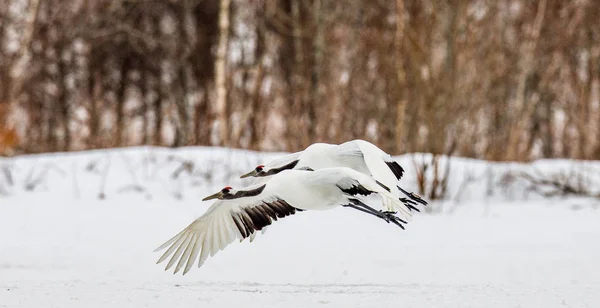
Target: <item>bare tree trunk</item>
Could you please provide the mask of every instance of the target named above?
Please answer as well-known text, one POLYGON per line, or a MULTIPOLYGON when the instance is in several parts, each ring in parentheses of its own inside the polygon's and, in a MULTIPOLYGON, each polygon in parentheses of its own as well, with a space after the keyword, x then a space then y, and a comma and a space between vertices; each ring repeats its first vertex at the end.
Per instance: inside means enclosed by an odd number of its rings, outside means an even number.
POLYGON ((26 128, 25 133, 28 142, 24 144, 24 148, 27 153, 36 152, 36 149, 40 149, 44 144, 45 139, 44 130, 45 125, 44 110, 44 99, 38 99, 36 100, 28 100, 26 105, 27 113, 27 119, 30 124, 26 128))
POLYGON ((316 32, 313 39, 314 59, 311 75, 310 98, 307 108, 307 123, 304 125, 307 127, 307 131, 304 137, 304 147, 316 141, 318 120, 317 107, 321 102, 320 97, 320 89, 323 61, 325 49, 323 12, 322 4, 322 0, 315 0, 313 4, 314 21, 316 25, 316 32))
POLYGON ((141 102, 142 104, 140 108, 140 115, 142 118, 142 139, 141 141, 142 145, 149 145, 150 139, 149 141, 148 126, 149 122, 148 115, 148 106, 152 103, 148 100, 149 86, 149 81, 147 75, 148 75, 146 70, 142 68, 140 72, 140 81, 141 102))
POLYGON ((598 56, 600 53, 600 48, 595 46, 590 36, 588 44, 589 44, 588 49, 589 54, 587 66, 587 81, 581 86, 583 87, 579 102, 579 112, 577 126, 578 124, 578 134, 579 138, 578 143, 578 158, 585 159, 589 157, 588 152, 594 144, 594 140, 589 138, 590 122, 590 113, 592 109, 593 99, 592 93, 594 84, 596 77, 595 75, 598 71, 598 56))
POLYGON ((128 75, 131 68, 132 59, 128 57, 121 62, 120 73, 120 77, 119 81, 120 83, 117 91, 116 100, 116 104, 115 135, 115 139, 114 146, 120 146, 124 145, 125 119, 125 114, 124 114, 126 98, 126 91, 128 84, 128 75))
POLYGON ((183 146, 188 144, 189 120, 188 107, 188 102, 186 94, 188 87, 187 83, 187 79, 184 66, 178 69, 178 81, 179 79, 178 95, 175 96, 175 103, 177 108, 178 120, 176 125, 176 129, 178 132, 177 136, 179 137, 175 140, 176 146, 183 146))
POLYGON ((208 145, 211 143, 210 136, 211 131, 210 127, 210 123, 212 123, 212 116, 209 111, 210 101, 210 85, 208 80, 206 80, 204 86, 203 84, 204 92, 203 97, 201 103, 196 106, 195 115, 196 113, 195 119, 196 118, 195 122, 196 136, 197 144, 208 145))
POLYGON ((396 69, 397 87, 399 91, 396 114, 395 137, 396 144, 394 149, 398 154, 406 151, 404 146, 405 136, 405 117, 407 100, 406 97, 406 74, 404 68, 404 58, 405 56, 403 46, 404 42, 405 14, 404 0, 396 0, 396 23, 395 44, 396 54, 395 59, 396 69))
POLYGON ((162 88, 163 86, 161 80, 156 80, 154 84, 155 88, 155 94, 154 101, 152 105, 154 110, 153 109, 154 117, 154 126, 153 141, 154 145, 159 146, 163 146, 163 140, 162 131, 164 122, 163 109, 163 92, 162 88))
POLYGON ((594 72, 592 66, 592 56, 590 56, 587 64, 588 72, 588 79, 581 87, 581 94, 579 98, 579 111, 577 124, 578 134, 578 150, 577 157, 580 159, 587 159, 587 146, 589 145, 588 138, 589 120, 589 116, 591 101, 591 95, 593 83, 593 76, 594 72))
POLYGON ((9 97, 9 102, 14 103, 14 98, 21 90, 26 73, 25 74, 26 67, 31 59, 31 44, 38 19, 38 16, 41 0, 30 0, 25 23, 24 32, 22 32, 22 38, 20 44, 20 49, 17 58, 14 62, 14 64, 11 68, 12 79, 9 97))
POLYGON ((264 113, 264 107, 262 107, 262 100, 261 89, 263 85, 264 77, 264 68, 262 67, 262 63, 260 63, 257 68, 255 80, 255 85, 251 101, 252 106, 251 108, 253 115, 249 117, 250 137, 249 148, 256 150, 259 150, 263 135, 262 128, 262 122, 264 122, 260 120, 267 116, 264 113))
POLYGON ((230 0, 220 0, 219 23, 219 39, 217 55, 215 66, 216 101, 215 107, 218 123, 219 144, 224 146, 228 146, 228 127, 229 129, 228 120, 227 95, 226 68, 228 44, 229 40, 230 16, 230 0))
POLYGON ((293 151, 299 148, 303 148, 303 142, 305 142, 302 137, 302 120, 303 96, 304 90, 302 86, 303 82, 303 76, 302 71, 304 59, 303 58, 302 31, 300 5, 300 0, 291 0, 292 30, 293 48, 294 62, 292 74, 292 96, 293 100, 292 105, 292 114, 288 119, 289 123, 288 130, 290 133, 288 137, 288 150, 293 151))
MULTIPOLYGON (((241 116, 239 120, 237 125, 231 127, 230 131, 231 131, 229 138, 230 146, 233 147, 241 147, 241 141, 244 132, 247 128, 246 122, 247 124, 249 119, 252 115, 252 105, 248 103, 248 93, 247 86, 249 78, 249 68, 244 68, 241 72, 241 76, 240 81, 241 87, 239 95, 240 95, 239 99, 236 99, 237 103, 241 110, 241 116)), ((240 62, 245 66, 247 65, 246 54, 247 53, 243 44, 240 51, 241 57, 240 62)), ((231 111, 236 109, 235 103, 230 105, 231 111)))
POLYGON ((444 85, 447 98, 447 102, 452 103, 452 99, 454 98, 454 93, 456 89, 456 76, 457 46, 456 46, 459 29, 460 20, 464 13, 467 6, 467 0, 454 0, 450 8, 450 25, 447 31, 447 51, 445 65, 445 80, 444 85))
POLYGON ((542 150, 544 158, 554 158, 554 138, 553 113, 553 103, 554 97, 550 95, 547 97, 542 96, 542 100, 543 104, 541 107, 542 118, 541 137, 543 146, 542 150))
POLYGON ((508 160, 515 160, 519 158, 519 144, 524 131, 524 127, 528 118, 532 115, 535 110, 535 103, 531 102, 525 104, 526 82, 534 67, 534 59, 536 48, 538 43, 546 12, 547 0, 539 0, 535 18, 530 35, 530 40, 524 45, 524 56, 522 69, 518 77, 516 95, 513 113, 514 122, 510 130, 507 148, 507 156, 508 160))
POLYGON ((51 97, 47 94, 43 96, 44 105, 43 110, 44 108, 43 116, 46 124, 45 129, 45 147, 43 147, 43 151, 53 152, 57 151, 57 137, 56 139, 57 116, 56 115, 57 111, 51 97))
POLYGON ((248 145, 250 149, 259 150, 262 135, 261 126, 263 116, 262 97, 261 92, 263 85, 265 72, 264 71, 263 65, 265 50, 265 31, 262 11, 261 13, 257 14, 257 24, 255 29, 256 39, 256 44, 254 58, 256 62, 256 70, 255 83, 251 100, 251 110, 253 114, 249 118, 250 140, 248 145))
MULTIPOLYGON (((71 146, 71 142, 70 119, 71 121, 70 103, 68 100, 67 91, 68 91, 65 78, 67 73, 66 70, 66 65, 59 52, 58 62, 58 78, 57 83, 58 89, 58 96, 57 98, 62 120, 62 127, 64 135, 62 147, 62 151, 69 151, 71 146)), ((62 51, 62 48, 58 48, 59 51, 62 51)))
POLYGON ((193 144, 196 145, 202 144, 201 141, 201 123, 202 123, 201 119, 203 114, 203 110, 204 102, 202 102, 194 106, 193 121, 192 126, 193 124, 193 144))
POLYGON ((87 142, 88 146, 93 149, 100 147, 100 107, 102 91, 101 86, 100 77, 98 72, 93 72, 88 66, 88 89, 89 93, 88 124, 87 122, 89 134, 87 142))
POLYGON ((191 0, 183 0, 178 14, 179 22, 179 35, 184 41, 179 47, 179 63, 177 63, 178 84, 177 87, 175 102, 177 108, 178 120, 176 127, 178 131, 176 145, 179 146, 188 145, 192 138, 190 138, 190 102, 187 95, 191 87, 188 72, 188 68, 187 63, 189 63, 192 46, 196 44, 195 28, 189 28, 195 26, 192 20, 191 7, 191 0))
MULTIPOLYGON (((597 73, 600 65, 600 45, 595 45, 592 49, 591 58, 592 56, 592 69, 593 73, 589 76, 591 79, 593 84, 598 84, 599 73, 597 73)), ((600 110, 598 110, 594 117, 596 117, 596 130, 595 137, 592 138, 595 140, 595 147, 592 152, 592 156, 589 158, 596 160, 600 160, 600 110)))
MULTIPOLYGON (((30 0, 27 12, 27 17, 21 33, 20 49, 16 55, 16 59, 6 67, 6 72, 0 72, 0 110, 0 133, 9 132, 16 134, 13 127, 9 127, 8 122, 9 116, 15 108, 17 101, 16 97, 20 92, 27 74, 27 67, 32 57, 31 52, 31 45, 35 28, 38 20, 38 16, 41 0, 30 0)), ((0 40, 0 47, 6 47, 4 39, 5 25, 2 20, 0 26, 0 40)), ((0 11, 3 15, 7 13, 10 3, 3 3, 3 7, 0 11)), ((5 16, 0 16, 0 18, 5 18, 5 16)), ((4 56, 0 52, 0 57, 4 56)), ((0 64, 4 61, 0 60, 0 64)), ((4 143, 7 143, 5 139, 4 143)))

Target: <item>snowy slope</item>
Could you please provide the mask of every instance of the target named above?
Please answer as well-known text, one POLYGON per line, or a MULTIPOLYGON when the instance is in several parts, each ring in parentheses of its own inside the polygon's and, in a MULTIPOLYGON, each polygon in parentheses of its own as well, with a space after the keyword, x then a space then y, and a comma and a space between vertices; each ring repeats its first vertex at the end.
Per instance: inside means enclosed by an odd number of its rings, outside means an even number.
MULTIPOLYGON (((347 209, 338 209, 327 212, 304 212, 279 221, 253 243, 234 243, 185 276, 171 274, 155 263, 160 255, 152 250, 200 215, 212 203, 199 201, 202 197, 226 185, 239 186, 244 183, 236 177, 271 154, 215 148, 189 148, 183 149, 134 148, 122 150, 31 156, 0 160, 0 170, 11 169, 10 178, 0 173, 0 307, 232 307, 239 304, 245 307, 399 307, 598 307, 600 299, 600 214, 597 201, 581 198, 545 200, 514 185, 509 189, 493 188, 491 195, 486 183, 496 183, 507 169, 582 170, 592 173, 599 163, 559 161, 539 161, 532 165, 498 164, 462 159, 453 161, 449 200, 438 204, 439 214, 417 214, 406 231, 347 209), (183 162, 188 164, 188 171, 178 172, 183 162)), ((397 159, 412 173, 412 157, 404 156, 397 159)), ((408 177, 401 183, 414 190, 414 178, 408 177)))

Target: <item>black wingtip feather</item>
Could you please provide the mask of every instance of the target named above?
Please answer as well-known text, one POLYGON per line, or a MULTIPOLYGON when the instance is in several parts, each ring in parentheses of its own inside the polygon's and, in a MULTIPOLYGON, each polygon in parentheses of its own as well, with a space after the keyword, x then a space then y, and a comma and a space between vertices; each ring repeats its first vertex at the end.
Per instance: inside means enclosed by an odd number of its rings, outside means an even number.
POLYGON ((404 172, 404 170, 397 162, 393 161, 391 162, 386 162, 387 165, 391 170, 394 174, 395 176, 398 180, 403 176, 404 172))
POLYGON ((293 214, 298 210, 283 200, 279 199, 271 202, 263 202, 262 204, 242 209, 242 211, 237 213, 232 213, 233 219, 243 238, 245 238, 269 225, 276 220, 293 214))

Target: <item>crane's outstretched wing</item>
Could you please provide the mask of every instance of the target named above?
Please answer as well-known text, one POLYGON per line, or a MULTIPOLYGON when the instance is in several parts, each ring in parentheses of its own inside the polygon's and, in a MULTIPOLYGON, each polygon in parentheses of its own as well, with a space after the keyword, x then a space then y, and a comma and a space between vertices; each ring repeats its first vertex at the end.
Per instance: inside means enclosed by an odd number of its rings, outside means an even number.
POLYGON ((404 169, 388 154, 374 145, 368 142, 360 140, 356 140, 357 144, 364 156, 365 163, 370 171, 374 178, 391 187, 404 175, 404 169))
POLYGON ((404 173, 404 169, 395 161, 390 157, 383 157, 383 159, 386 164, 393 173, 395 177, 399 180, 403 175, 404 173))
MULTIPOLYGON (((252 242, 253 242, 256 237, 257 234, 258 236, 258 232, 256 232, 252 233, 249 237, 249 241, 252 242)), ((261 229, 261 234, 264 234, 265 233, 267 228, 265 227, 263 227, 262 231, 261 229)))
MULTIPOLYGON (((419 211, 418 209, 414 207, 411 201, 405 198, 400 197, 401 188, 396 185, 404 173, 404 169, 388 154, 371 143, 361 140, 356 140, 354 141, 361 150, 364 156, 364 162, 368 169, 368 174, 371 174, 374 179, 386 185, 391 189, 391 193, 401 200, 405 207, 410 208, 408 209, 419 211)), ((386 209, 390 211, 400 211, 403 209, 397 207, 395 203, 384 200, 383 204, 386 209)), ((427 204, 423 199, 416 199, 411 195, 407 195, 413 200, 422 204, 427 204)))
POLYGON ((393 160, 391 156, 371 143, 363 140, 357 139, 338 145, 336 149, 338 156, 351 168, 365 174, 369 174, 379 181, 391 187, 404 175, 404 169, 398 163, 393 160))
POLYGON ((285 200, 273 196, 260 196, 217 201, 201 216, 180 232, 155 250, 157 251, 168 248, 158 261, 157 264, 171 257, 165 269, 169 270, 176 262, 174 273, 179 272, 183 266, 183 274, 187 273, 197 259, 199 268, 209 256, 213 256, 218 252, 237 239, 242 240, 253 235, 258 231, 271 224, 273 220, 295 214, 297 209, 288 204, 285 200))

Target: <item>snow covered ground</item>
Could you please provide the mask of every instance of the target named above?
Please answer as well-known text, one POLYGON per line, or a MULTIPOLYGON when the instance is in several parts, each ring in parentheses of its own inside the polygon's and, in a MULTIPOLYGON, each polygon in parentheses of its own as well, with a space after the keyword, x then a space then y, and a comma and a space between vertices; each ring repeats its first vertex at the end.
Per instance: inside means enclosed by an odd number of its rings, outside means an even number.
MULTIPOLYGON (((163 149, 134 147, 133 149, 30 156, 0 160, 0 307, 233 307, 237 305, 250 307, 600 307, 600 204, 592 199, 576 198, 546 200, 513 186, 510 190, 490 188, 503 177, 500 171, 534 168, 540 170, 576 169, 594 175, 600 163, 541 161, 532 165, 494 164, 464 159, 453 160, 449 202, 434 204, 437 214, 417 213, 405 231, 355 211, 341 209, 325 212, 303 212, 275 223, 252 243, 234 243, 185 276, 163 271, 165 264, 155 265, 160 254, 151 251, 202 213, 212 203, 199 200, 227 184, 238 187, 245 183, 235 177, 272 154, 214 148, 163 149)), ((400 183, 413 190, 415 186, 411 158, 404 156, 398 158, 410 175, 400 183)))

